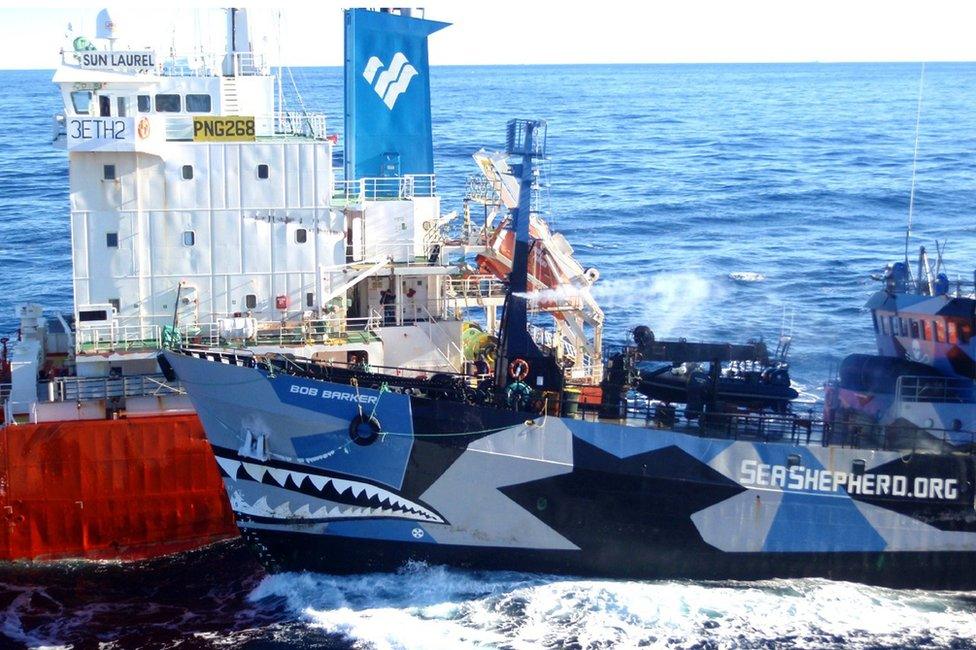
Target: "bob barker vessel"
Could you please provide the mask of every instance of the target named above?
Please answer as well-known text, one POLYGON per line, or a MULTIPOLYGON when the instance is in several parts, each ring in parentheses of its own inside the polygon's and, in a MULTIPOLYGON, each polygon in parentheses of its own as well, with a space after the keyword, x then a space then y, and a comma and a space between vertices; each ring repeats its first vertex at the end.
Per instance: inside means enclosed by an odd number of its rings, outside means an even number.
MULTIPOLYGON (((186 387, 214 449, 240 530, 271 567, 346 572, 394 568, 411 559, 465 566, 628 577, 734 579, 816 576, 894 585, 972 588, 976 583, 973 430, 967 425, 939 433, 928 421, 903 438, 856 436, 848 421, 828 422, 788 413, 720 407, 717 362, 698 409, 679 417, 672 405, 633 400, 643 378, 637 367, 657 348, 651 340, 609 355, 594 405, 578 405, 557 349, 540 348, 529 335, 528 277, 537 161, 545 155, 546 123, 515 119, 508 124, 507 152, 521 188, 509 221, 513 250, 494 374, 476 383, 464 377, 420 378, 408 367, 370 371, 281 355, 184 349, 164 352, 163 370, 186 387)), ((932 314, 922 305, 960 307, 971 324, 972 307, 936 295, 914 298, 899 295, 896 276, 893 291, 876 305, 888 319, 897 307, 932 314)), ((704 358, 720 358, 715 349, 701 348, 704 358)), ((884 338, 883 354, 896 343, 884 338)))
MULTIPOLYGON (((160 347, 184 345, 306 357, 314 361, 394 373, 402 366, 436 381, 492 362, 498 310, 505 296, 500 280, 511 264, 510 242, 500 226, 502 206, 512 200, 513 176, 501 157, 477 153, 480 171, 462 215, 442 214, 434 176, 430 118, 427 36, 445 26, 406 10, 346 11, 346 53, 357 61, 346 68, 344 166, 324 115, 282 105, 281 77, 252 48, 245 10, 227 10, 227 48, 213 55, 169 56, 127 46, 104 11, 94 40, 71 34, 54 78, 64 100, 64 113, 56 117, 56 143, 68 150, 75 309, 69 314, 45 314, 41 305, 19 306, 20 329, 14 342, 4 342, 0 376, 2 468, 0 559, 108 558, 137 559, 191 548, 238 534, 213 456, 184 388, 160 374, 156 359, 160 347), (466 310, 477 309, 487 325, 475 329, 459 317, 466 310)), ((535 330, 538 338, 564 351, 565 373, 584 383, 599 382, 601 312, 582 300, 557 312, 557 330, 535 330)), ((568 282, 584 286, 594 278, 576 263, 566 242, 537 225, 532 289, 568 282)))

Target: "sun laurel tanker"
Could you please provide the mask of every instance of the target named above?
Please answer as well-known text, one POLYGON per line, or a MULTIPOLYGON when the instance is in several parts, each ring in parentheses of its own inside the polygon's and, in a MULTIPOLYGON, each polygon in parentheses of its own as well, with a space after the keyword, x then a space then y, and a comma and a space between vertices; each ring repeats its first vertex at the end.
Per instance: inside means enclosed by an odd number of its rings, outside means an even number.
MULTIPOLYGON (((600 385, 585 388, 583 410, 554 349, 536 344, 527 332, 530 229, 535 160, 544 155, 545 123, 515 120, 509 123, 508 150, 521 186, 511 220, 514 247, 495 370, 479 380, 445 375, 427 377, 403 367, 380 373, 361 365, 322 364, 289 357, 240 355, 189 350, 165 353, 160 364, 184 383, 211 441, 241 530, 273 567, 346 572, 394 568, 411 559, 478 567, 635 577, 743 578, 819 576, 898 585, 972 587, 976 582, 976 526, 972 432, 945 432, 937 448, 930 444, 856 447, 849 430, 776 410, 759 414, 719 403, 717 381, 706 391, 702 408, 679 419, 673 405, 644 402, 639 414, 631 407, 645 345, 609 356, 600 385)), ((915 442, 933 441, 932 430, 916 430, 915 442)))

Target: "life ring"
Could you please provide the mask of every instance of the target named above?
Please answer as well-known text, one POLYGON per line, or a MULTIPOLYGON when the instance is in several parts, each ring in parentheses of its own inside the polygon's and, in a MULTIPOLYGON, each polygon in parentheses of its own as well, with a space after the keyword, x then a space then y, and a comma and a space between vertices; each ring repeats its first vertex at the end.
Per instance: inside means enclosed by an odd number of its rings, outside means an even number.
POLYGON ((364 415, 360 414, 353 418, 349 427, 349 435, 351 440, 358 445, 362 446, 366 446, 370 445, 377 440, 381 431, 381 426, 379 421, 372 415, 364 415))
POLYGON ((509 364, 508 370, 510 377, 516 381, 520 381, 528 376, 530 368, 528 363, 524 359, 516 358, 509 364))
POLYGON ((142 117, 138 123, 137 129, 137 133, 140 139, 145 139, 149 137, 150 131, 150 123, 147 117, 142 117))

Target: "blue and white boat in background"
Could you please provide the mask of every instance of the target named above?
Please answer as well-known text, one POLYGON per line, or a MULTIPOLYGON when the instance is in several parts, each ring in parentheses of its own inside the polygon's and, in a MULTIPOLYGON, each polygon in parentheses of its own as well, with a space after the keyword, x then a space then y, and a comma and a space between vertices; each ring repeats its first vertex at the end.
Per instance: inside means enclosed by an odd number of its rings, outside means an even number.
POLYGON ((824 418, 833 423, 836 440, 885 446, 904 445, 928 450, 973 449, 973 431, 976 427, 976 339, 974 335, 976 308, 973 282, 951 281, 944 271, 941 253, 934 266, 923 246, 919 253, 917 271, 913 277, 907 260, 889 265, 879 280, 883 286, 866 302, 872 318, 877 346, 877 355, 852 354, 841 362, 837 378, 827 384, 824 418))
MULTIPOLYGON (((541 265, 532 236, 537 219, 538 162, 546 156, 546 122, 519 119, 508 122, 506 156, 479 158, 481 166, 498 170, 500 192, 509 211, 509 269, 493 367, 480 366, 478 374, 425 373, 409 366, 377 368, 358 361, 346 364, 272 353, 185 348, 163 352, 159 361, 168 378, 182 382, 212 444, 240 530, 271 568, 354 572, 395 569, 410 559, 471 567, 646 578, 744 579, 813 576, 895 585, 971 588, 976 582, 976 518, 973 425, 965 420, 952 435, 937 436, 926 426, 900 437, 855 435, 849 419, 843 426, 809 416, 728 407, 719 400, 716 380, 702 386, 696 409, 680 418, 672 405, 634 399, 649 345, 630 346, 610 356, 583 380, 575 381, 565 340, 535 341, 535 310, 553 313, 559 326, 573 332, 580 322, 566 317, 559 301, 540 309, 529 297, 541 265)), ((394 110, 371 84, 371 60, 392 61, 406 36, 397 21, 412 18, 392 15, 384 33, 368 42, 375 52, 347 40, 346 80, 372 92, 376 104, 394 110)), ((906 294, 876 305, 876 320, 915 305, 953 305, 953 299, 932 290, 929 295, 906 294)), ((959 345, 962 324, 946 313, 943 345, 959 345), (955 342, 949 343, 948 322, 954 322, 955 342)), ((582 314, 594 314, 585 291, 560 293, 582 314)), ((355 30, 362 13, 347 14, 347 39, 360 38, 355 30)), ((890 345, 907 342, 902 332, 890 345)))

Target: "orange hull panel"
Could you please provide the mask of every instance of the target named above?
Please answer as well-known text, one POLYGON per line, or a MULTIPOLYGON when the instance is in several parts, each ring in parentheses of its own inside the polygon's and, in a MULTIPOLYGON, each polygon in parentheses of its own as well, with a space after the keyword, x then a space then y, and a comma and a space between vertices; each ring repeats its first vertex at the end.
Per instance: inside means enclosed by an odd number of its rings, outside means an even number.
POLYGON ((46 560, 72 558, 137 560, 188 550, 237 535, 237 529, 211 449, 195 414, 112 420, 92 420, 20 425, 0 428, 0 560, 46 560))

